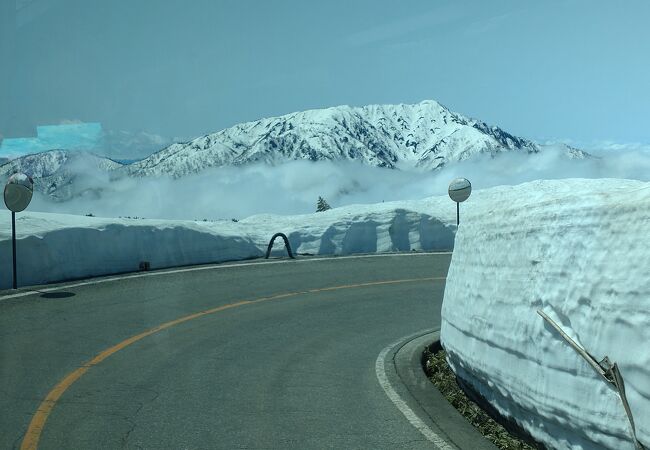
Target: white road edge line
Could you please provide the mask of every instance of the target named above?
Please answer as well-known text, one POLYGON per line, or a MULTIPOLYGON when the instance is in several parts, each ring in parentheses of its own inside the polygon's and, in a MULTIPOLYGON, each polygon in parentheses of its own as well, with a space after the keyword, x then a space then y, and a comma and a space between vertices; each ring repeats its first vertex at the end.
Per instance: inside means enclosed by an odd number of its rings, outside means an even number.
POLYGON ((400 339, 394 342, 382 350, 376 361, 375 369, 377 378, 381 386, 389 398, 412 425, 417 429, 432 443, 441 450, 455 450, 455 447, 451 446, 447 441, 437 434, 419 418, 416 414, 399 395, 391 385, 386 374, 385 365, 386 356, 397 346, 404 342, 423 335, 432 330, 425 330, 400 339))
POLYGON ((227 268, 253 266, 268 264, 278 264, 302 262, 314 262, 338 259, 355 259, 379 257, 392 257, 415 256, 438 255, 452 254, 452 252, 429 252, 425 253, 377 254, 368 255, 328 257, 308 259, 301 259, 277 261, 270 261, 251 263, 221 264, 196 267, 181 269, 169 270, 161 269, 161 271, 132 274, 81 282, 73 284, 64 284, 64 285, 36 290, 29 290, 24 292, 2 296, 0 296, 0 301, 37 294, 47 293, 59 290, 123 280, 172 274, 196 271, 222 269, 227 268))

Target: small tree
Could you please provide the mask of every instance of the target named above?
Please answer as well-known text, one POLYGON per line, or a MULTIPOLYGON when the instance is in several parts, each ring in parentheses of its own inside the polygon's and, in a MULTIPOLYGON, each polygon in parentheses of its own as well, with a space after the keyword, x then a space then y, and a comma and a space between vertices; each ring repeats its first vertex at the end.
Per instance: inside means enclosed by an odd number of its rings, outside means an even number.
POLYGON ((320 195, 318 198, 317 204, 317 208, 316 212, 320 212, 325 211, 331 209, 331 207, 320 195))

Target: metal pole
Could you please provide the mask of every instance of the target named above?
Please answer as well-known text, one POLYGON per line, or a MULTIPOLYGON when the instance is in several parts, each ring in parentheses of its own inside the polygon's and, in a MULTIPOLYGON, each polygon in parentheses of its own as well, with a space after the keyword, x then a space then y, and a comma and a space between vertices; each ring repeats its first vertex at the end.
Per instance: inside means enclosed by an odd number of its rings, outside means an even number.
POLYGON ((15 216, 15 212, 12 211, 12 236, 13 258, 13 289, 17 289, 17 283, 16 262, 16 235, 15 216))
POLYGON ((459 204, 461 203, 457 202, 456 201, 457 205, 457 227, 459 224, 459 204))

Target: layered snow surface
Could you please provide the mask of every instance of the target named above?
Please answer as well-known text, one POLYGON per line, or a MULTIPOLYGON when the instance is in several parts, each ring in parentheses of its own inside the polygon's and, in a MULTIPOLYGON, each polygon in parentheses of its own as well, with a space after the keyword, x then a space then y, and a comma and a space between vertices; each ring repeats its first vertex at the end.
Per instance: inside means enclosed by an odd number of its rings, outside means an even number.
MULTIPOLYGON (((536 313, 538 309, 548 314, 576 341, 599 360, 606 355, 620 366, 639 441, 650 448, 650 183, 617 179, 538 181, 475 191, 461 207, 461 226, 456 230, 455 204, 446 196, 371 205, 355 205, 302 216, 257 215, 238 222, 227 221, 207 222, 102 218, 27 212, 17 214, 18 282, 22 286, 138 270, 140 261, 149 261, 151 269, 262 257, 273 233, 286 233, 294 251, 300 254, 330 255, 398 251, 454 250, 443 301, 441 338, 453 370, 504 415, 512 417, 535 438, 553 448, 572 449, 610 448, 619 449, 633 448, 629 423, 618 394, 536 313)), ((11 217, 7 210, 0 218, 0 289, 11 288, 11 217)), ((277 242, 277 255, 285 252, 277 242)))
POLYGON ((618 393, 536 312, 544 311, 572 338, 599 361, 606 356, 619 365, 639 441, 650 449, 650 183, 622 180, 621 179, 537 181, 511 187, 496 187, 468 200, 457 234, 443 301, 441 339, 453 371, 501 413, 514 419, 534 437, 551 448, 566 449, 634 449, 630 425, 618 393))
MULTIPOLYGON (((272 236, 279 231, 287 235, 294 253, 318 255, 337 255, 399 251, 452 250, 455 230, 455 204, 447 197, 435 197, 419 201, 390 202, 373 205, 352 205, 313 214, 292 216, 258 215, 239 221, 188 221, 105 218, 30 212, 18 213, 16 217, 18 284, 24 286, 94 276, 113 274, 138 270, 140 262, 147 261, 152 269, 263 257, 272 236)), ((0 290, 12 287, 11 215, 7 210, 0 218, 0 269, 0 290)), ((273 255, 287 255, 282 240, 277 239, 273 255)))

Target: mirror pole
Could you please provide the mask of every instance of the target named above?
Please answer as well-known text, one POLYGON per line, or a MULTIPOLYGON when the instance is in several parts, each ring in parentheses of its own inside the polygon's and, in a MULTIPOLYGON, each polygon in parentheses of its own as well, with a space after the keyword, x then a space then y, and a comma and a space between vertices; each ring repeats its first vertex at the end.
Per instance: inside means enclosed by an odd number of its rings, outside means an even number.
POLYGON ((15 212, 12 211, 12 236, 13 258, 13 289, 17 289, 17 283, 16 262, 16 233, 15 216, 15 212))
POLYGON ((459 226, 459 204, 461 203, 457 202, 456 201, 457 205, 457 226, 459 226))

